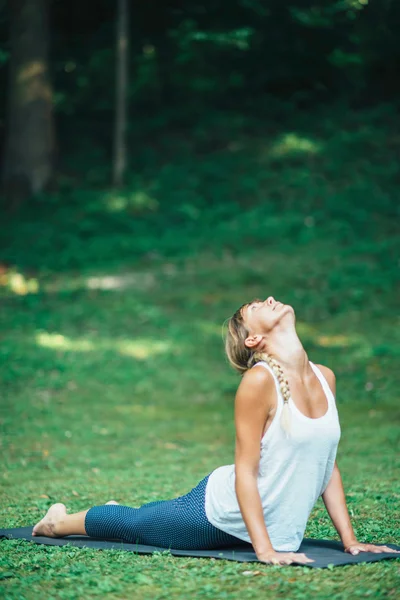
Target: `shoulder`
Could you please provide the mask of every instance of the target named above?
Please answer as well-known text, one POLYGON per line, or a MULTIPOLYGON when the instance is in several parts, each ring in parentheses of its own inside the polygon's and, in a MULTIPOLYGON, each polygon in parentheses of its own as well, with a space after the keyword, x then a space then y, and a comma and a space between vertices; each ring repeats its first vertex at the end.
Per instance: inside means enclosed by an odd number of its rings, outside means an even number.
POLYGON ((262 365, 258 365, 251 368, 246 371, 243 376, 240 384, 239 388, 253 389, 251 388, 257 389, 274 386, 274 378, 270 370, 262 365))
POLYGON ((324 376, 328 383, 334 394, 336 393, 336 378, 335 374, 332 369, 326 366, 319 364, 315 364, 315 366, 320 369, 320 370, 324 376))
POLYGON ((236 394, 237 401, 242 402, 256 401, 261 399, 266 395, 270 395, 275 386, 275 381, 273 376, 269 369, 260 365, 253 367, 246 371, 243 375, 236 394))
POLYGON ((237 431, 237 435, 242 438, 244 436, 254 440, 261 439, 262 431, 269 414, 273 409, 276 403, 275 388, 275 381, 271 372, 266 368, 262 366, 255 366, 244 373, 238 388, 235 399, 235 420, 237 431))

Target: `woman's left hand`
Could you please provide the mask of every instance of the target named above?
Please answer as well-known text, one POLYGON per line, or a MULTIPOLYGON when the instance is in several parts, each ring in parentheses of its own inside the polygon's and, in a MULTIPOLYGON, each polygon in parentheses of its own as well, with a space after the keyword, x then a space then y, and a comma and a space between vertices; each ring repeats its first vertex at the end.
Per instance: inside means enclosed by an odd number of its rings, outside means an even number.
POLYGON ((355 541, 346 547, 344 551, 353 555, 357 555, 360 552, 367 552, 380 553, 385 552, 400 553, 400 551, 396 550, 384 545, 380 546, 366 543, 362 543, 355 541))

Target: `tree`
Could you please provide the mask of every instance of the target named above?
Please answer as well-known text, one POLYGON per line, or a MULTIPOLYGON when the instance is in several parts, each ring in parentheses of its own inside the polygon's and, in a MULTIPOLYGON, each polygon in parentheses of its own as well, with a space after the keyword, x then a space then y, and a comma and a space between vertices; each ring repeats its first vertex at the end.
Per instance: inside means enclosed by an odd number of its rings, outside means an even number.
POLYGON ((122 185, 124 173, 126 166, 126 136, 127 114, 127 96, 128 74, 128 44, 129 40, 128 27, 128 5, 127 0, 118 0, 116 51, 116 106, 115 119, 114 142, 113 179, 114 186, 118 187, 122 185))
POLYGON ((6 121, 6 136, 2 177, 4 192, 14 206, 32 194, 42 192, 51 180, 54 139, 52 90, 49 77, 48 57, 49 47, 49 17, 48 0, 11 0, 10 5, 10 55, 8 97, 8 109, 6 121))

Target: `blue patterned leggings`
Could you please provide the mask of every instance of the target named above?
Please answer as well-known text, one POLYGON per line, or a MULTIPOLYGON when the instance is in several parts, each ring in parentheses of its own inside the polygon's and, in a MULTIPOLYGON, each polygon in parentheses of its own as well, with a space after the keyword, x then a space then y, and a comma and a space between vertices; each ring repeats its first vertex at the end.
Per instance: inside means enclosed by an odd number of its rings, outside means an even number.
POLYGON ((185 495, 169 500, 164 500, 149 502, 138 508, 120 505, 104 505, 91 507, 85 517, 85 528, 87 535, 94 538, 111 539, 119 539, 126 542, 155 546, 168 549, 193 550, 221 548, 240 545, 250 545, 246 542, 217 528, 208 521, 205 511, 205 490, 209 474, 185 495))

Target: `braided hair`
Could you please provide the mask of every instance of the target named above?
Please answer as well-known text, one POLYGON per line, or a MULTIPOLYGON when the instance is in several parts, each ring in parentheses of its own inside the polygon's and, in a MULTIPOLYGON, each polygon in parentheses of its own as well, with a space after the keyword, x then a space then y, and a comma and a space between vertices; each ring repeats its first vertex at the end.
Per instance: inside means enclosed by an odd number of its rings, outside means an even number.
MULTIPOLYGON (((243 320, 242 309, 249 305, 246 303, 240 307, 228 321, 228 329, 225 341, 225 350, 230 364, 242 375, 259 361, 264 361, 271 367, 278 380, 284 403, 281 419, 281 425, 287 436, 289 436, 291 427, 291 415, 288 402, 290 397, 290 391, 288 381, 279 362, 272 356, 266 352, 254 351, 245 345, 245 341, 249 334, 243 320)), ((261 301, 255 298, 254 302, 261 301)))

